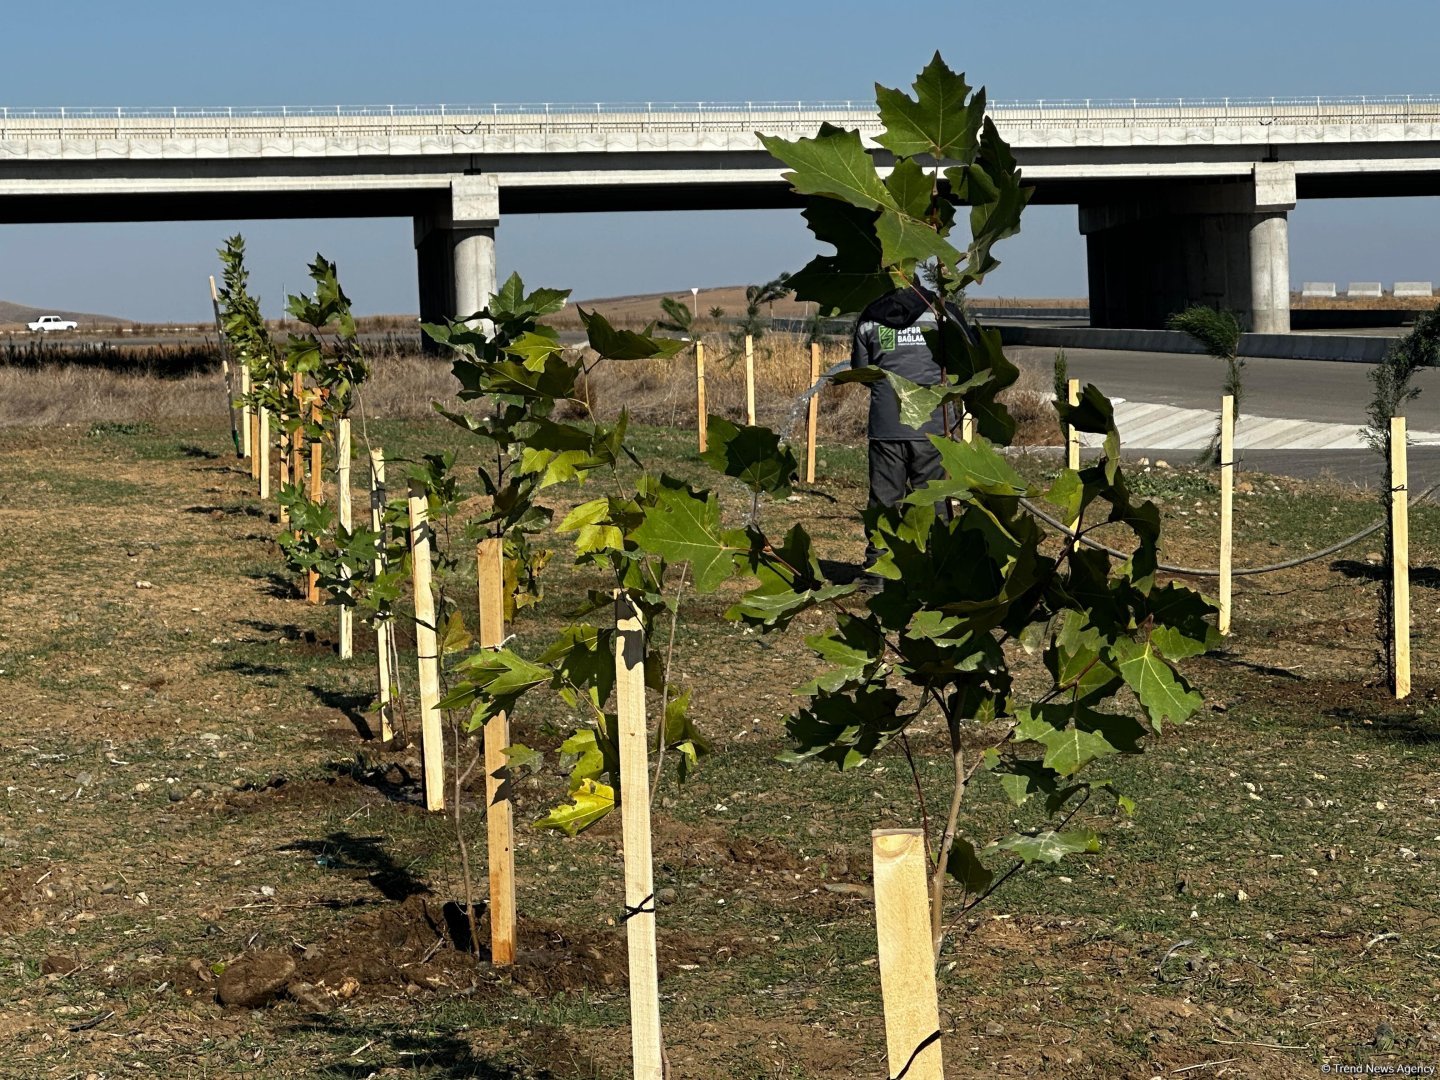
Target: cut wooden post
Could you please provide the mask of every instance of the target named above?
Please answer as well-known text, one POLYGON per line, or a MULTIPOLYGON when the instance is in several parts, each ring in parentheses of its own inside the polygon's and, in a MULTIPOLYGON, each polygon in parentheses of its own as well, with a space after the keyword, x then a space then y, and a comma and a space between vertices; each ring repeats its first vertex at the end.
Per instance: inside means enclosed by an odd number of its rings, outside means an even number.
POLYGON ((1407 698, 1411 691, 1409 565, 1408 540, 1408 471, 1405 417, 1399 416, 1391 418, 1391 491, 1394 643, 1395 678, 1394 692, 1397 700, 1407 698))
POLYGON ((1218 630, 1223 635, 1230 634, 1232 611, 1233 508, 1235 462, 1234 445, 1234 397, 1226 394, 1222 399, 1220 454, 1220 486, 1221 490, 1218 619, 1218 630))
MULTIPOLYGON (((303 426, 297 426, 290 436, 291 482, 303 491, 304 477, 303 445, 304 433, 303 426)), ((293 394, 296 405, 296 420, 302 420, 304 416, 303 402, 304 392, 303 375, 295 372, 293 386, 293 394)))
POLYGON ((745 380, 747 424, 753 427, 756 423, 755 398, 754 358, 753 351, 753 337, 747 334, 745 338, 745 380))
MULTIPOLYGON (((276 446, 278 475, 278 491, 282 493, 290 481, 288 443, 289 439, 285 429, 287 413, 281 412, 277 414, 276 446)), ((288 526, 289 518, 288 510, 283 503, 279 506, 278 519, 280 524, 288 526)))
POLYGON ((975 435, 975 427, 973 414, 962 410, 961 423, 961 436, 963 441, 967 443, 973 443, 975 435))
POLYGON ((270 455, 269 410, 262 407, 259 411, 258 428, 259 459, 257 463, 258 492, 260 500, 267 500, 270 495, 270 455))
MULTIPOLYGON (((508 717, 503 711, 486 720, 484 731, 485 776, 492 964, 504 967, 514 963, 516 944, 516 901, 512 788, 505 751, 511 744, 508 717)), ((504 640, 504 563, 502 538, 488 538, 477 543, 479 643, 482 647, 499 648, 504 640)))
MULTIPOLYGON (((1078 471, 1080 467, 1080 432, 1072 426, 1067 426, 1067 468, 1078 471)), ((1069 379, 1067 385, 1067 401, 1070 406, 1078 406, 1080 398, 1080 384, 1078 379, 1069 379)))
POLYGON ((663 1073, 663 1048, 659 1009, 652 852, 644 673, 645 633, 637 611, 623 593, 616 593, 616 665, 617 735, 621 790, 622 837, 625 877, 625 922, 627 935, 634 1077, 638 1080, 661 1080, 663 1073))
MULTIPOLYGON (((1077 472, 1080 468, 1080 433, 1073 425, 1067 425, 1066 435, 1067 447, 1067 459, 1066 468, 1077 472)), ((1067 402, 1072 407, 1079 404, 1080 396, 1080 385, 1078 379, 1069 379, 1067 385, 1067 402)), ((1072 531, 1078 528, 1080 521, 1076 518, 1067 523, 1072 531)))
MULTIPOLYGON (((323 501, 324 486, 323 477, 323 452, 321 440, 317 438, 310 442, 310 485, 309 498, 311 502, 318 503, 323 501)), ((314 571, 310 571, 308 577, 307 601, 311 604, 318 604, 320 600, 320 592, 318 582, 318 574, 314 571)), ((312 423, 319 424, 321 417, 318 395, 312 399, 310 414, 312 423)))
MULTIPOLYGON (((259 460, 260 452, 258 448, 260 443, 259 422, 259 409, 251 411, 247 405, 248 422, 247 426, 251 476, 252 480, 259 480, 259 460)), ((247 370, 244 382, 248 392, 250 382, 247 370)))
POLYGON ((707 448, 707 416, 704 348, 703 343, 697 340, 695 347, 698 446, 701 453, 705 452, 707 448))
POLYGON ((811 394, 808 405, 807 434, 806 482, 811 484, 815 482, 816 448, 818 417, 819 392, 817 388, 820 380, 821 367, 820 346, 818 342, 812 342, 810 347, 811 359, 811 394))
MULTIPOLYGON (((351 439, 350 419, 342 416, 337 421, 336 439, 338 512, 340 527, 348 532, 352 532, 354 528, 352 498, 350 483, 351 439)), ((341 659, 353 658, 353 609, 348 603, 341 603, 339 610, 339 639, 338 652, 341 659)), ((347 580, 350 576, 348 568, 342 568, 341 576, 347 580)))
MULTIPOLYGON (((392 718, 390 675, 390 628, 388 619, 376 617, 375 626, 378 684, 378 704, 380 723, 380 738, 383 743, 390 743, 394 737, 392 718)), ((371 530, 380 537, 374 565, 374 571, 377 578, 386 570, 384 512, 386 503, 384 458, 382 449, 374 448, 369 451, 370 469, 370 484, 371 530)))
POLYGON ((890 1077, 906 1076, 907 1080, 944 1080, 930 914, 924 835, 920 829, 882 829, 871 832, 879 964, 890 1077))
POLYGON ((431 530, 428 521, 428 500, 423 486, 413 483, 409 487, 408 508, 416 625, 416 639, 421 715, 421 749, 427 811, 444 810, 444 751, 442 726, 438 703, 440 699, 438 642, 434 598, 431 589, 431 530))

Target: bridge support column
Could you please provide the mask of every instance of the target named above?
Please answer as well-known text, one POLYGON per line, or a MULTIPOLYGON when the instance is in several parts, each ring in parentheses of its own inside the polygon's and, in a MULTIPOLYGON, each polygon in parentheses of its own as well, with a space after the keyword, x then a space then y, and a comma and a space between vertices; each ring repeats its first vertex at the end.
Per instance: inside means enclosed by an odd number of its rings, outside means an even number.
POLYGON ((414 219, 421 320, 429 323, 470 316, 485 307, 496 290, 495 230, 499 220, 498 188, 494 176, 455 176, 448 197, 414 219))
POLYGON ((1091 323, 1099 327, 1162 329, 1168 316, 1196 303, 1236 311, 1254 332, 1286 334, 1289 330, 1288 210, 1295 204, 1294 169, 1286 163, 1259 163, 1250 177, 1235 180, 1187 183, 1117 185, 1109 198, 1080 205, 1080 230, 1087 238, 1091 323))

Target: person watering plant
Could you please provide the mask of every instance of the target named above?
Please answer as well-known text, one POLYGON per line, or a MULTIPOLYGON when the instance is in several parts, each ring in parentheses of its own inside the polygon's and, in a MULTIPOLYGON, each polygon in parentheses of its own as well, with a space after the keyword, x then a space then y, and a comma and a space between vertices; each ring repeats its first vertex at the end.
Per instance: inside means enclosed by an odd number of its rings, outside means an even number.
MULTIPOLYGON (((947 434, 945 407, 938 407, 920 428, 909 427, 900 418, 899 399, 889 378, 869 383, 871 395, 867 429, 868 447, 869 508, 897 506, 905 496, 926 483, 944 477, 942 459, 929 436, 947 434)), ((933 292, 918 283, 897 289, 867 305, 858 318, 853 337, 851 368, 874 366, 923 386, 938 385, 945 376, 924 337, 924 331, 937 328, 933 292)), ((871 567, 882 552, 873 543, 867 542, 865 568, 871 567)), ((870 574, 869 584, 878 586, 879 579, 870 574)))

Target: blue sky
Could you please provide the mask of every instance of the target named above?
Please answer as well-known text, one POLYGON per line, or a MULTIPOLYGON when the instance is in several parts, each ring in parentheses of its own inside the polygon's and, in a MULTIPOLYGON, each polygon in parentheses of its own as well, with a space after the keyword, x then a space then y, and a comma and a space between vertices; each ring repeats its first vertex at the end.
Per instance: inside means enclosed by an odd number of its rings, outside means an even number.
MULTIPOLYGON (((336 6, 257 0, 241 5, 54 0, 46 4, 7 3, 0 105, 283 104, 869 98, 875 81, 905 86, 935 49, 998 99, 1439 93, 1440 3, 1213 0, 1206 5, 1128 0, 959 3, 739 2, 716 4, 550 0, 537 4, 352 1, 336 6), (24 42, 58 41, 64 47, 23 47, 24 42)), ((247 235, 255 281, 269 312, 279 311, 282 290, 301 287, 306 262, 318 250, 338 261, 345 286, 363 312, 416 310, 411 222, 387 220, 0 226, 0 299, 143 319, 200 318, 208 308, 204 277, 215 271, 214 248, 236 228, 247 235)), ((531 282, 573 287, 579 297, 758 281, 803 264, 816 250, 797 213, 757 212, 648 216, 575 215, 507 218, 497 233, 502 274, 516 268, 531 282)), ((1293 280, 1440 280, 1440 205, 1434 200, 1304 202, 1290 218, 1293 280)), ((1028 212, 1022 234, 997 250, 1004 263, 985 290, 994 295, 1084 295, 1084 250, 1073 207, 1037 207, 1028 212)))

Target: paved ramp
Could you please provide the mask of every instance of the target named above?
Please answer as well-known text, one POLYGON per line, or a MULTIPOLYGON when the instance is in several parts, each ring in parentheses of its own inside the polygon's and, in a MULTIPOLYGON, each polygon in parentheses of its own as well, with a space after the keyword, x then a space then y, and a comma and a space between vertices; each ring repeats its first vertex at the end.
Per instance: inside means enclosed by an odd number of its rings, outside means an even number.
MULTIPOLYGON (((1126 448, 1161 450, 1201 450, 1209 445, 1218 423, 1218 412, 1112 399, 1123 444, 1126 448)), ((1359 426, 1242 414, 1237 425, 1236 444, 1240 450, 1345 450, 1367 448, 1359 426)), ((1411 445, 1440 446, 1440 432, 1411 431, 1408 436, 1411 445)), ((1103 440, 1097 435, 1081 434, 1082 446, 1098 447, 1103 440)))

